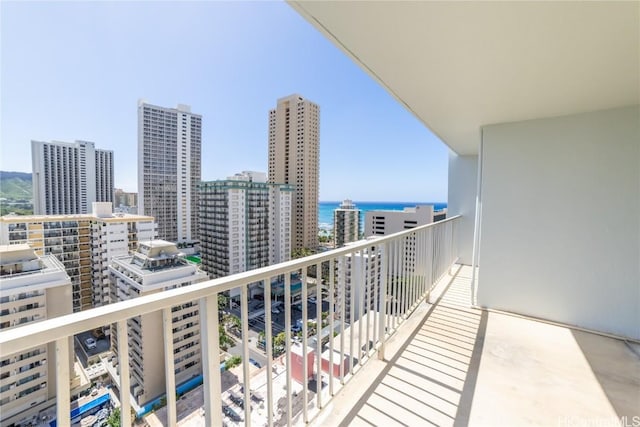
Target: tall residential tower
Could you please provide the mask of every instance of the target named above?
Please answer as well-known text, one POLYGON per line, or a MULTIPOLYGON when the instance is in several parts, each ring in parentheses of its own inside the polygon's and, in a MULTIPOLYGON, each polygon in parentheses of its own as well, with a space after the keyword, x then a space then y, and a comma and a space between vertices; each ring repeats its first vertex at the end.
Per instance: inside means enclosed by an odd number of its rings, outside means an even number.
POLYGON ((319 106, 305 99, 299 95, 296 94, 277 100, 277 107, 269 112, 269 153, 268 178, 270 183, 294 184, 295 188, 293 204, 292 233, 291 243, 292 249, 307 248, 315 249, 318 245, 318 208, 319 186, 319 106))
MULTIPOLYGON (((245 171, 226 180, 203 182, 200 188, 200 223, 202 268, 208 273, 210 278, 215 278, 246 271, 290 260, 291 247, 290 242, 292 185, 266 183, 266 173, 245 171)), ((231 298, 237 295, 232 292, 231 298)))
POLYGON ((202 116, 191 113, 189 106, 179 104, 175 109, 156 106, 140 101, 138 107, 138 212, 143 215, 153 216, 158 224, 158 238, 173 242, 191 242, 198 239, 198 222, 197 218, 198 202, 197 187, 201 179, 201 144, 202 116))
POLYGON ((91 211, 91 202, 113 202, 114 193, 113 151, 96 149, 93 142, 81 141, 76 141, 72 143, 31 141, 32 152, 34 215, 54 215, 85 214, 91 211))
POLYGON ((348 243, 353 242, 359 239, 360 231, 360 224, 361 212, 352 201, 347 199, 343 201, 339 208, 334 210, 334 231, 335 247, 341 247, 348 243))

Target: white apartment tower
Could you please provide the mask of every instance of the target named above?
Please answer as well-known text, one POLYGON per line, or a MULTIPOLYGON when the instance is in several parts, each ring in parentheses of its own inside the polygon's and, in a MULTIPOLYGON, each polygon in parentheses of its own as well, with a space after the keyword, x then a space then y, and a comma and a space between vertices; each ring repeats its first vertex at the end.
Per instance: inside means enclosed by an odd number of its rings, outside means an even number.
POLYGON ((150 240, 156 237, 156 225, 151 217, 127 214, 111 213, 111 202, 94 202, 92 214, 32 216, 7 215, 0 218, 0 244, 10 245, 27 244, 34 249, 39 256, 54 255, 63 265, 71 281, 72 289, 71 296, 74 312, 102 305, 109 302, 108 276, 106 268, 112 257, 119 255, 125 255, 136 248, 138 240, 150 240))
POLYGON ((113 151, 96 149, 93 142, 83 141, 76 141, 72 143, 62 142, 53 142, 31 141, 32 155, 32 172, 34 214, 39 215, 85 214, 90 211, 92 202, 113 202, 114 196, 114 184, 113 151))
MULTIPOLYGON (((380 254, 380 248, 372 245, 358 252, 338 257, 337 270, 339 279, 345 285, 336 288, 336 316, 349 322, 353 315, 354 322, 370 310, 377 311, 381 295, 382 258, 380 254)), ((364 241, 359 241, 351 243, 360 243, 364 241)), ((376 238, 370 238, 370 242, 376 238)))
MULTIPOLYGON (((137 251, 128 256, 114 258, 109 268, 111 278, 112 294, 122 301, 196 283, 207 280, 207 276, 196 265, 184 259, 184 254, 178 251, 176 244, 159 240, 145 242, 140 242, 137 251)), ((165 393, 164 345, 162 328, 163 316, 161 310, 138 316, 128 320, 128 335, 132 394, 140 406, 165 393)), ((199 321, 198 302, 194 301, 171 308, 172 319, 174 364, 175 380, 177 385, 201 373, 200 326, 199 321)), ((114 326, 111 331, 112 351, 118 355, 118 335, 114 326)))
POLYGON ((267 183, 265 173, 244 171, 225 180, 204 182, 200 186, 200 222, 202 267, 212 278, 221 277, 254 269, 285 261, 290 259, 291 245, 290 240, 292 195, 293 189, 291 185, 267 183))
POLYGON ((343 201, 339 208, 334 210, 334 231, 335 247, 341 247, 348 243, 353 242, 359 239, 360 231, 360 226, 361 210, 357 209, 355 205, 352 201, 347 199, 343 201))
POLYGON ((201 179, 201 148, 202 116, 192 113, 189 106, 180 104, 175 108, 168 108, 152 105, 139 100, 138 109, 138 212, 144 215, 153 216, 158 224, 158 234, 161 239, 173 242, 192 242, 198 240, 198 222, 197 218, 198 202, 197 187, 201 179))
MULTIPOLYGON (((0 246, 0 331, 72 313, 71 290, 71 283, 62 264, 54 256, 38 257, 33 249, 25 244, 0 246)), ((55 403, 56 389, 56 354, 55 343, 51 342, 17 353, 0 355, 0 425, 19 425, 37 415, 39 411, 55 403)), ((73 373, 73 356, 69 350, 69 371, 73 373)), ((70 349, 74 349, 69 337, 70 349)))
POLYGON ((292 239, 292 250, 303 248, 315 249, 318 245, 318 208, 319 186, 319 157, 320 129, 319 106, 305 99, 299 95, 295 94, 278 100, 276 108, 269 111, 269 157, 268 172, 269 182, 295 185, 293 208, 292 239))

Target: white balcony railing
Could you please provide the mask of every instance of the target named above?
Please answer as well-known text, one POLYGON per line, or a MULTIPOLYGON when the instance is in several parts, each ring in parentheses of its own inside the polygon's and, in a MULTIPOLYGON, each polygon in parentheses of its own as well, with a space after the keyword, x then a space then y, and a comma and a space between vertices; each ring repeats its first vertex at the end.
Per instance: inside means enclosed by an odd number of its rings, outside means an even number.
MULTIPOLYGON (((70 425, 69 354, 70 337, 82 332, 115 323, 118 337, 127 335, 127 320, 146 313, 161 312, 163 320, 166 382, 167 425, 177 425, 174 367, 173 353, 172 306, 199 301, 201 355, 202 359, 205 426, 221 425, 223 421, 218 318, 218 294, 239 289, 241 298, 240 311, 242 321, 243 361, 249 361, 249 287, 260 283, 265 296, 272 294, 272 283, 284 282, 284 313, 285 351, 281 359, 286 369, 286 407, 279 410, 274 388, 272 346, 274 337, 272 322, 272 300, 264 297, 265 348, 267 356, 264 424, 271 426, 278 418, 288 425, 310 421, 322 410, 342 386, 358 373, 362 366, 373 356, 384 357, 385 342, 428 294, 437 281, 457 259, 456 231, 457 217, 300 259, 113 304, 0 332, 0 346, 4 356, 55 341, 56 348, 57 426, 70 425), (325 330, 329 331, 327 339, 309 337, 308 321, 315 321, 317 331, 323 326, 322 304, 317 303, 315 316, 309 317, 307 303, 301 304, 302 334, 299 345, 303 355, 315 351, 312 368, 306 356, 302 358, 302 372, 314 372, 316 387, 310 390, 307 375, 302 375, 302 408, 293 413, 292 323, 292 283, 296 294, 298 286, 303 303, 311 296, 328 304, 325 330), (322 367, 322 350, 329 350, 329 369, 322 367), (338 373, 334 371, 333 359, 340 353, 338 373)), ((129 396, 122 396, 123 391, 130 391, 129 340, 117 340, 122 426, 131 426, 129 396)), ((244 423, 251 426, 252 417, 250 365, 243 363, 244 423)))

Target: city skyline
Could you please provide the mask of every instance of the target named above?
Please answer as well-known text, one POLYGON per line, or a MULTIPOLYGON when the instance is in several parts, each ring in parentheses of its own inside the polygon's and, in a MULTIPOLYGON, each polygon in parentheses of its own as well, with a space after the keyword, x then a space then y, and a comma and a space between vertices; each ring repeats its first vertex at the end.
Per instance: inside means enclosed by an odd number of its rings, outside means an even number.
POLYGON ((377 200, 446 201, 448 149, 380 86, 284 3, 34 3, 2 2, 1 158, 0 169, 30 172, 28 149, 29 140, 91 140, 101 147, 114 151, 115 187, 138 192, 136 174, 136 101, 141 98, 158 105, 188 104, 203 117, 202 148, 202 181, 222 179, 238 170, 268 170, 268 112, 277 98, 298 92, 322 107, 320 166, 320 200, 377 200), (380 154, 382 148, 390 143, 398 149, 380 154), (174 51, 181 59, 173 61, 174 51))

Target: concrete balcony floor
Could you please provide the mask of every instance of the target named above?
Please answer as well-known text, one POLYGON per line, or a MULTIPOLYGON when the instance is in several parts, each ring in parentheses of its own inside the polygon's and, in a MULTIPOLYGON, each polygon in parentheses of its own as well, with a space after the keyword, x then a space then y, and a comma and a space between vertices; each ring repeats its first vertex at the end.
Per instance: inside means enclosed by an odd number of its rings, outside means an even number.
POLYGON ((640 426, 640 345, 518 316, 469 308, 471 267, 457 267, 430 297, 434 304, 425 304, 417 309, 397 335, 388 342, 385 360, 373 360, 341 390, 315 421, 314 425, 391 426, 467 425, 478 426, 561 425, 640 426))

